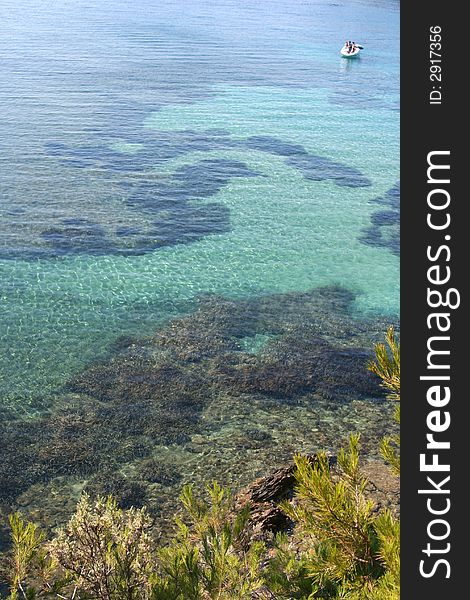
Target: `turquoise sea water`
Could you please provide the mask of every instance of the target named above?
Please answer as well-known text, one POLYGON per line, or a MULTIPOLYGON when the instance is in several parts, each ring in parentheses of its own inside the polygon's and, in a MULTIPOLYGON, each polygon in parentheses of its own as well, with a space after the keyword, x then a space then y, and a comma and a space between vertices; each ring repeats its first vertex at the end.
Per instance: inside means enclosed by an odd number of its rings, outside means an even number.
POLYGON ((373 458, 380 438, 390 428, 391 408, 365 366, 374 344, 399 315, 399 2, 391 0, 191 0, 60 0, 2 0, 0 7, 0 441, 0 551, 7 535, 1 524, 6 513, 17 508, 50 527, 62 522, 73 510, 80 491, 116 495, 123 506, 147 504, 164 519, 172 515, 182 481, 218 480, 237 487, 290 459, 294 452, 337 448, 350 431, 361 431, 364 450, 373 458), (366 47, 358 59, 341 59, 338 49, 350 38, 366 47))
POLYGON ((301 291, 332 284, 343 286, 356 294, 355 307, 359 312, 398 315, 398 256, 386 243, 363 243, 379 207, 375 201, 396 185, 399 176, 398 1, 366 1, 330 2, 209 0, 181 1, 79 1, 3 0, 0 9, 0 25, 2 40, 0 151, 1 387, 4 405, 32 412, 72 374, 102 355, 117 336, 144 334, 169 318, 190 310, 197 295, 210 292, 241 298, 265 293, 301 291), (366 47, 358 61, 341 59, 338 52, 345 38, 355 39, 366 47))

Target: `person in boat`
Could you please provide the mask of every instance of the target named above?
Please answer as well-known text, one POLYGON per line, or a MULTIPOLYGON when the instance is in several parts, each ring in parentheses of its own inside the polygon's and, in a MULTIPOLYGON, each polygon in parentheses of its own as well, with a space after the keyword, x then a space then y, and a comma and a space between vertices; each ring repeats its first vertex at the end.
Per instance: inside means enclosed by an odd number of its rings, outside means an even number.
POLYGON ((349 53, 353 53, 356 49, 356 45, 354 41, 352 41, 351 43, 350 41, 349 53))

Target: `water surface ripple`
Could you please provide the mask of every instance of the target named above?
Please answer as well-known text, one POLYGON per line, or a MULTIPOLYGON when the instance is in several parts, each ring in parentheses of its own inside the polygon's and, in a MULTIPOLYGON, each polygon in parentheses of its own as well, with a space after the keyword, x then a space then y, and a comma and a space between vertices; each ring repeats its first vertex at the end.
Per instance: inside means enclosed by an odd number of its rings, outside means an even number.
POLYGON ((247 477, 289 456, 293 432, 303 450, 332 445, 352 426, 369 430, 370 444, 381 432, 386 411, 374 386, 361 372, 371 346, 398 317, 399 247, 399 3, 393 0, 313 1, 184 0, 88 1, 3 0, 1 4, 0 141, 0 337, 1 443, 7 455, 0 468, 1 501, 33 509, 42 497, 44 516, 54 503, 58 521, 85 485, 102 491, 106 477, 129 482, 127 500, 155 497, 197 473, 230 473, 236 482, 240 457, 247 452, 247 477), (359 60, 341 60, 338 50, 347 37, 366 46, 359 60), (349 379, 338 375, 342 363, 352 371, 349 379))

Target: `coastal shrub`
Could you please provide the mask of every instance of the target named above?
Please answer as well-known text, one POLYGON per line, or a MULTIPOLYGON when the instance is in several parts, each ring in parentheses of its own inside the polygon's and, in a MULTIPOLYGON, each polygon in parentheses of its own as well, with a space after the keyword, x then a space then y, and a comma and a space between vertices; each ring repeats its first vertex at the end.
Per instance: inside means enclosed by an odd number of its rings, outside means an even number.
MULTIPOLYGON (((376 359, 368 363, 368 369, 380 377, 382 381, 381 385, 389 392, 387 396, 395 405, 394 420, 399 426, 400 422, 400 345, 395 336, 394 327, 389 327, 386 334, 386 339, 388 347, 382 343, 375 344, 375 351, 376 359)), ((399 475, 400 473, 400 456, 399 452, 400 438, 398 434, 387 436, 381 441, 381 451, 384 458, 391 466, 394 472, 399 475)))
POLYGON ((9 600, 42 598, 114 600, 144 600, 150 597, 150 578, 155 569, 153 544, 149 532, 152 522, 144 509, 120 509, 113 498, 98 498, 93 504, 87 494, 83 494, 77 506, 76 512, 51 542, 45 543, 42 535, 34 524, 24 522, 19 515, 13 515, 10 520, 12 535, 12 545, 9 582, 11 589, 9 600))
POLYGON ((6 579, 10 585, 11 592, 9 596, 9 600, 15 600, 20 597, 27 598, 35 598, 35 588, 31 586, 28 580, 31 572, 35 569, 39 572, 41 563, 45 565, 46 561, 41 547, 44 541, 44 537, 36 524, 29 522, 25 522, 19 513, 13 513, 9 518, 12 546, 8 564, 3 566, 2 571, 2 577, 6 579))
POLYGON ((46 542, 35 524, 25 522, 18 514, 11 516, 12 547, 7 579, 11 589, 9 600, 44 598, 58 598, 72 600, 209 600, 251 599, 254 592, 262 587, 261 562, 265 549, 262 542, 249 543, 247 538, 249 513, 248 507, 235 512, 231 493, 214 483, 207 488, 209 500, 195 497, 192 486, 184 486, 181 499, 186 512, 185 521, 177 519, 178 531, 171 543, 161 547, 148 535, 152 522, 144 509, 120 509, 113 498, 99 498, 93 503, 87 494, 83 495, 72 518, 51 542, 46 542))
POLYGON ((9 584, 10 593, 7 600, 32 600, 38 598, 69 598, 60 594, 66 589, 69 582, 57 571, 57 566, 48 552, 43 534, 35 524, 24 520, 19 513, 14 513, 9 519, 11 534, 11 550, 0 571, 2 580, 9 584))
POLYGON ((399 524, 388 511, 378 516, 375 511, 374 503, 366 498, 367 479, 361 474, 359 462, 359 436, 350 435, 349 449, 342 449, 338 454, 337 463, 333 468, 326 453, 319 453, 314 460, 300 455, 295 456, 295 472, 296 484, 294 502, 283 502, 283 509, 296 525, 290 541, 291 551, 286 546, 286 538, 281 539, 276 560, 283 558, 284 579, 278 577, 279 564, 273 563, 274 569, 269 568, 272 585, 280 598, 398 598, 399 582, 399 524))
POLYGON ((178 532, 174 542, 158 551, 158 567, 154 583, 152 599, 157 600, 193 600, 212 599, 216 600, 249 599, 263 585, 261 563, 265 548, 263 543, 259 542, 248 543, 249 506, 235 512, 231 493, 215 482, 206 488, 209 497, 207 501, 196 497, 192 486, 188 485, 183 488, 181 499, 186 511, 187 522, 178 519, 178 532))
POLYGON ((76 511, 68 523, 48 545, 47 549, 51 557, 78 591, 84 592, 85 596, 107 600, 121 599, 132 600, 148 598, 149 581, 150 576, 154 569, 153 546, 149 533, 152 522, 145 509, 135 509, 121 510, 113 498, 99 498, 93 504, 87 494, 83 494, 79 502, 76 511))

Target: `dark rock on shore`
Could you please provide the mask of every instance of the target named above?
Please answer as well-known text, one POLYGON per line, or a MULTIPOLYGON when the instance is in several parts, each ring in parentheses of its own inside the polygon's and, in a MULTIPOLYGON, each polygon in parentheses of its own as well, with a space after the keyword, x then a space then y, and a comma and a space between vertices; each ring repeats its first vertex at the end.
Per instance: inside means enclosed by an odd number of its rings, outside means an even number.
MULTIPOLYGON (((237 494, 235 506, 237 511, 248 504, 250 508, 250 524, 252 535, 250 542, 256 539, 265 539, 271 535, 282 531, 286 532, 292 528, 293 523, 281 509, 279 505, 283 501, 292 499, 294 495, 295 479, 294 472, 296 467, 292 463, 274 471, 267 475, 257 479, 237 494)), ((331 457, 330 464, 335 464, 337 458, 331 457)), ((311 456, 311 460, 315 462, 315 456, 311 456)))
MULTIPOLYGON (((296 480, 294 475, 295 467, 293 463, 278 469, 267 475, 257 479, 238 493, 235 500, 235 510, 239 510, 248 504, 250 508, 250 518, 249 523, 251 531, 250 543, 256 540, 270 540, 275 533, 282 532, 290 532, 293 526, 292 522, 281 509, 279 504, 284 501, 289 501, 293 499, 296 480)), ((363 473, 368 479, 368 484, 366 492, 367 497, 374 502, 376 511, 387 508, 398 517, 400 500, 399 485, 399 479, 391 474, 390 468, 378 459, 366 463, 363 469, 363 473)), ((330 467, 334 475, 337 461, 335 456, 331 455, 329 459, 330 467)), ((308 458, 313 462, 317 459, 313 455, 308 458)))

